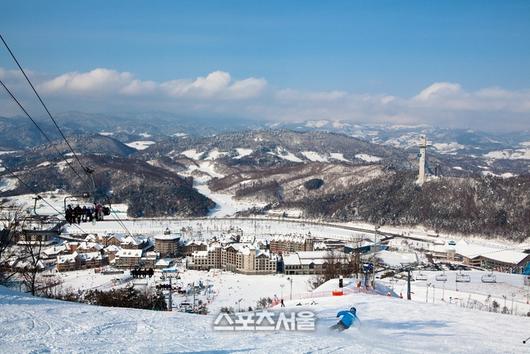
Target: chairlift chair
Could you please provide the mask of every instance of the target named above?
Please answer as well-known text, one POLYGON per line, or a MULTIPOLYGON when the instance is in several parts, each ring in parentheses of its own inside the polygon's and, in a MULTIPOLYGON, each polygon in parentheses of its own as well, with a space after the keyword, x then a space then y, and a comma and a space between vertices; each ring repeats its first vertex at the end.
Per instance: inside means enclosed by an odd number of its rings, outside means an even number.
POLYGON ((415 279, 418 281, 427 281, 427 276, 420 271, 416 276, 415 279))
MULTIPOLYGON (((108 216, 111 212, 110 201, 108 201, 108 197, 106 202, 96 202, 92 200, 89 200, 90 196, 91 195, 87 192, 77 195, 69 195, 64 198, 64 212, 66 216, 68 206, 73 206, 73 204, 79 205, 81 207, 85 207, 93 209, 96 204, 101 204, 101 210, 102 216, 108 216), (71 199, 75 200, 75 203, 67 203, 67 199, 71 199)), ((94 221, 98 221, 96 215, 94 215, 94 221)))
POLYGON ((64 205, 64 212, 66 212, 68 205, 73 206, 73 204, 84 206, 90 205, 93 206, 93 203, 89 202, 88 199, 90 198, 90 194, 86 192, 79 195, 69 195, 65 197, 63 201, 64 205), (68 199, 72 199, 72 202, 68 202, 68 199))
POLYGON ((483 275, 481 278, 482 283, 496 283, 496 276, 492 273, 488 273, 490 274, 483 275))
POLYGON ((471 280, 470 275, 463 273, 457 273, 456 278, 456 282, 463 282, 467 283, 471 282, 471 280))
POLYGON ((445 282, 447 281, 447 275, 444 273, 438 275, 436 275, 435 278, 436 281, 445 282))

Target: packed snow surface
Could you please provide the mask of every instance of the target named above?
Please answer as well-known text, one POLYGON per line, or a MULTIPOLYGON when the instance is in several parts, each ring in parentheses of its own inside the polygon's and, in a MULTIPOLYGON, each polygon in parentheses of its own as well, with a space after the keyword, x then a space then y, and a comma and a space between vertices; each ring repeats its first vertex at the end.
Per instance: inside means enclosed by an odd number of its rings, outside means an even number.
POLYGON ((216 203, 216 207, 210 210, 208 216, 211 217, 221 217, 234 215, 236 212, 245 210, 250 208, 257 207, 262 207, 267 204, 265 202, 251 201, 242 201, 233 199, 232 195, 228 194, 212 192, 209 188, 207 184, 196 184, 195 187, 200 193, 206 196, 212 200, 216 203))
POLYGON ((238 154, 239 155, 234 158, 239 159, 241 158, 249 155, 252 154, 253 150, 252 149, 240 148, 236 148, 236 150, 238 154))
POLYGON ((204 159, 207 160, 215 160, 222 157, 227 155, 229 153, 227 152, 219 151, 216 147, 208 152, 208 156, 204 159))
POLYGON ((360 159, 367 162, 377 162, 381 160, 381 158, 376 156, 366 154, 360 153, 362 154, 357 154, 354 156, 358 159, 360 159))
POLYGON ((296 162, 302 162, 302 160, 295 155, 284 148, 282 147, 277 147, 274 152, 267 152, 270 154, 289 161, 296 162))
POLYGON ((109 352, 155 353, 162 352, 208 352, 225 353, 234 352, 289 353, 311 352, 340 353, 368 352, 375 353, 404 353, 447 352, 472 353, 519 353, 528 352, 528 346, 521 342, 529 335, 530 319, 527 318, 461 309, 457 307, 415 303, 400 299, 368 294, 355 294, 338 297, 322 297, 300 301, 303 306, 294 306, 299 302, 286 300, 287 310, 307 309, 316 312, 317 319, 315 331, 295 332, 280 330, 268 332, 225 332, 213 331, 212 326, 217 314, 201 315, 116 308, 107 308, 36 298, 0 288, 0 343, 4 352, 14 353, 23 352, 76 352, 80 353, 109 352), (328 328, 336 322, 336 312, 356 306, 361 322, 360 328, 351 328, 341 333, 332 331, 328 328))
POLYGON ((457 151, 465 148, 465 146, 456 142, 452 142, 448 143, 437 143, 433 144, 433 146, 439 153, 446 154, 451 154, 456 152, 457 151))
POLYGON ((328 159, 324 156, 314 151, 302 151, 301 154, 307 158, 309 160, 315 162, 328 162, 328 159))
POLYGON ((343 161, 344 162, 350 162, 349 160, 344 157, 342 153, 330 153, 330 157, 335 160, 343 161))
POLYGON ((184 137, 188 135, 187 133, 178 132, 173 134, 172 135, 172 136, 179 137, 184 137))
POLYGON ((512 160, 525 159, 530 159, 530 148, 523 148, 521 149, 510 149, 494 151, 488 152, 488 153, 484 155, 484 157, 492 159, 508 159, 512 160))
POLYGON ((156 143, 153 141, 135 141, 131 142, 126 144, 126 145, 137 150, 144 150, 148 148, 151 144, 152 145, 156 143))
POLYGON ((191 150, 186 150, 181 152, 181 155, 183 155, 191 159, 195 160, 199 160, 203 154, 203 152, 197 152, 196 149, 189 149, 191 150))
POLYGON ((14 178, 4 178, 0 179, 0 192, 4 192, 16 189, 18 185, 18 181, 14 178))

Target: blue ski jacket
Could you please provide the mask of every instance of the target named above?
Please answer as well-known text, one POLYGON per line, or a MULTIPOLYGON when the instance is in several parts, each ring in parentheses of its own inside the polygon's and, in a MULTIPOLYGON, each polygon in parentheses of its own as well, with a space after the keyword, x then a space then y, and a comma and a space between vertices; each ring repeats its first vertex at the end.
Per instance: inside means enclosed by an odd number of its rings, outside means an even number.
POLYGON ((340 320, 345 327, 348 328, 357 320, 357 318, 356 314, 355 314, 350 311, 345 310, 343 311, 338 312, 336 317, 342 317, 340 320))

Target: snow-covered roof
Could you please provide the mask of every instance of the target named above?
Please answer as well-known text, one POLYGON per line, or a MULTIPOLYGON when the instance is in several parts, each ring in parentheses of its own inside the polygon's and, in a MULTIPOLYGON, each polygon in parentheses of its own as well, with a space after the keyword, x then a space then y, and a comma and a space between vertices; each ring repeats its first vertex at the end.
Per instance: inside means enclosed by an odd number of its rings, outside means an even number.
POLYGON ((255 238, 255 237, 253 234, 252 236, 248 235, 246 236, 241 236, 240 238, 240 242, 246 243, 250 243, 254 242, 255 238))
POLYGON ((104 248, 104 246, 98 243, 92 242, 81 242, 78 247, 78 249, 91 249, 100 250, 104 248))
POLYGON ((74 262, 77 256, 77 252, 73 252, 75 253, 63 255, 57 256, 57 262, 58 264, 62 264, 67 263, 74 262))
POLYGON ((78 253, 78 256, 82 259, 87 260, 85 261, 96 259, 101 259, 101 254, 98 252, 88 252, 84 253, 78 253))
POLYGON ((307 265, 312 263, 315 264, 322 264, 326 262, 329 254, 328 251, 302 251, 298 252, 293 252, 288 254, 283 257, 284 265, 307 265))
POLYGON ((293 252, 286 255, 283 258, 284 265, 300 265, 301 263, 298 254, 293 252))
POLYGON ((207 257, 208 255, 208 251, 196 251, 192 253, 192 256, 197 257, 207 257))
POLYGON ((106 239, 104 238, 110 239, 114 238, 120 242, 124 242, 126 240, 127 236, 123 234, 107 234, 109 235, 105 235, 101 236, 102 239, 106 239))
POLYGON ((141 258, 143 253, 143 250, 139 249, 122 249, 115 255, 118 257, 132 257, 141 258))
POLYGON ((404 264, 410 264, 418 262, 417 255, 414 253, 395 252, 384 250, 376 253, 376 257, 382 261, 385 264, 392 267, 398 267, 404 264))
POLYGON ((216 241, 217 242, 213 242, 209 244, 207 248, 208 250, 212 250, 220 248, 222 248, 222 244, 221 243, 216 241))
POLYGON ((190 240, 186 240, 185 245, 188 246, 193 244, 196 245, 206 245, 207 243, 205 241, 192 239, 190 240))
POLYGON ((256 257, 258 257, 263 256, 270 257, 270 252, 267 250, 256 249, 256 257))
POLYGON ((292 235, 288 234, 286 235, 274 235, 271 240, 272 241, 276 241, 280 242, 284 241, 285 242, 287 241, 297 243, 304 243, 306 239, 306 236, 302 235, 292 235))
POLYGON ((244 254, 249 254, 250 252, 250 250, 255 250, 255 246, 253 244, 249 243, 231 243, 227 245, 223 248, 227 249, 231 247, 235 249, 235 250, 244 254))
POLYGON ((182 234, 175 233, 171 233, 173 234, 161 234, 154 236, 155 240, 168 240, 166 241, 176 240, 180 239, 181 235, 182 234))
POLYGON ((92 234, 90 234, 86 236, 84 240, 87 242, 96 242, 97 240, 97 239, 96 235, 92 234))
POLYGON ((141 242, 135 238, 131 236, 129 236, 124 239, 123 239, 122 243, 127 244, 135 245, 139 245, 141 242))
POLYGON ((487 254, 498 251, 498 249, 487 247, 482 246, 474 244, 470 244, 463 240, 456 243, 455 248, 456 253, 467 258, 474 258, 478 257, 482 254, 487 254))
POLYGON ((518 264, 526 258, 530 256, 530 254, 528 254, 521 252, 510 250, 503 250, 495 252, 480 255, 485 258, 486 258, 500 262, 514 264, 518 264))
POLYGON ((114 245, 109 245, 111 246, 107 246, 105 249, 106 252, 115 253, 119 252, 121 249, 121 247, 114 245))
POLYGON ((75 252, 71 254, 61 255, 57 257, 57 264, 72 263, 76 261, 76 259, 78 259, 88 261, 95 259, 101 259, 101 254, 98 252, 91 252, 81 253, 75 252))
POLYGON ((456 243, 455 250, 456 253, 467 258, 473 258, 482 257, 490 259, 495 261, 512 264, 518 264, 526 258, 528 254, 515 250, 504 250, 496 248, 488 247, 472 244, 470 244, 465 241, 460 241, 456 243))
POLYGON ((159 252, 153 251, 149 251, 144 254, 144 257, 151 258, 158 258, 159 256, 159 252))
POLYGON ((327 251, 299 251, 301 252, 297 252, 297 253, 301 259, 309 259, 322 258, 326 258, 329 256, 329 252, 327 251))
POLYGON ((155 264, 156 266, 160 266, 167 267, 171 265, 174 261, 172 259, 166 258, 161 258, 163 259, 159 259, 155 264))
POLYGON ((63 245, 53 246, 49 247, 43 250, 43 253, 47 255, 48 256, 56 255, 61 252, 66 251, 66 245, 62 244, 63 245))
POLYGON ((326 250, 328 247, 325 242, 316 242, 315 244, 314 242, 313 248, 316 250, 326 250))

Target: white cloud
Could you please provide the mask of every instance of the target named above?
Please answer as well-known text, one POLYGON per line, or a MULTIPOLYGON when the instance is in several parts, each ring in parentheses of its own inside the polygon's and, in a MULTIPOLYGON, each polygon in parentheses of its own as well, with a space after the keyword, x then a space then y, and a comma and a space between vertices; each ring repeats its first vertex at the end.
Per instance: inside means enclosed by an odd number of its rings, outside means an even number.
POLYGON ((105 91, 105 92, 122 89, 133 81, 133 74, 126 72, 116 72, 118 71, 102 68, 97 68, 86 73, 72 72, 63 74, 45 82, 41 83, 39 87, 46 93, 60 92, 73 93, 95 93, 105 91))
POLYGON ((416 100, 421 101, 427 101, 431 100, 445 97, 457 94, 461 92, 461 87, 459 84, 455 83, 442 82, 438 82, 431 85, 422 90, 415 98, 416 100))
POLYGON ((206 76, 193 79, 179 79, 162 82, 144 81, 137 79, 130 73, 101 68, 97 68, 88 72, 72 72, 63 74, 39 84, 39 88, 45 93, 64 94, 81 94, 98 95, 110 93, 128 95, 141 95, 155 93, 177 98, 207 98, 230 99, 243 99, 258 96, 263 90, 267 84, 265 80, 252 77, 237 81, 233 81, 229 73, 221 71, 213 71, 206 76))
MULTIPOLYGON (((139 79, 131 73, 102 68, 98 68, 87 72, 71 72, 52 77, 36 73, 31 76, 41 92, 56 103, 55 107, 65 110, 97 109, 98 111, 115 110, 125 107, 129 110, 155 111, 159 110, 224 117, 233 116, 255 119, 286 120, 332 120, 401 124, 432 124, 441 126, 462 127, 501 128, 510 129, 527 128, 530 122, 530 90, 509 90, 498 87, 487 87, 472 91, 466 89, 457 82, 435 82, 422 89, 415 95, 408 97, 385 94, 357 94, 339 90, 319 91, 298 90, 290 88, 270 88, 264 78, 249 77, 236 80, 227 72, 217 71, 194 78, 179 78, 161 82, 139 79), (79 99, 72 100, 72 95, 79 99)), ((22 95, 29 94, 23 89, 27 85, 16 71, 0 68, 0 76, 22 95)), ((7 108, 0 107, 0 114, 12 113, 7 108)))
POLYGON ((334 90, 335 91, 319 91, 315 92, 299 91, 292 89, 283 89, 276 92, 276 97, 281 100, 285 100, 287 101, 291 100, 300 101, 334 101, 338 100, 347 96, 347 92, 334 90))
POLYGON ((120 89, 120 92, 126 95, 140 95, 153 92, 157 89, 157 84, 153 81, 143 81, 135 79, 129 83, 125 86, 120 89))
POLYGON ((266 80, 262 78, 249 78, 234 82, 229 88, 229 96, 236 98, 246 98, 253 97, 257 96, 261 94, 265 88, 267 84, 266 80))
POLYGON ((175 80, 162 83, 161 86, 169 95, 176 97, 211 97, 217 95, 224 90, 228 88, 231 80, 230 74, 220 71, 216 71, 209 74, 205 77, 199 77, 194 80, 175 80))

